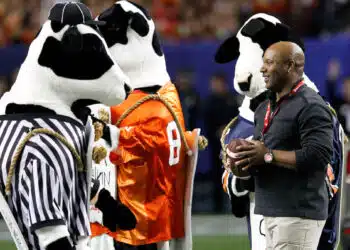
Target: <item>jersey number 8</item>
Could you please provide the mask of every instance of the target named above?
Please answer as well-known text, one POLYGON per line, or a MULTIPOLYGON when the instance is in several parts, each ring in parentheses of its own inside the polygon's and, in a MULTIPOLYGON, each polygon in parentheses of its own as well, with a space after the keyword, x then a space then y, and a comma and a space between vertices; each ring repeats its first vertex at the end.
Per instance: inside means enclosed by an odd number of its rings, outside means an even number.
POLYGON ((168 123, 167 128, 167 132, 169 147, 170 151, 169 160, 169 165, 172 166, 178 164, 180 160, 180 159, 181 139, 179 130, 177 126, 175 121, 172 121, 168 123))

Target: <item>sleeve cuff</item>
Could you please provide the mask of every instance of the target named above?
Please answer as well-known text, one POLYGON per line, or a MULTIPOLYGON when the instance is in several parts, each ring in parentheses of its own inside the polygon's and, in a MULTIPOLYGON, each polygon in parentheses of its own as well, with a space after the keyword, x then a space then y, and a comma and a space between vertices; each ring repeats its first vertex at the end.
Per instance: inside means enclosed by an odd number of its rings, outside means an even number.
POLYGON ((246 195, 250 192, 248 190, 244 190, 244 191, 237 189, 238 181, 237 183, 238 179, 236 176, 232 175, 232 180, 233 181, 229 182, 230 187, 229 188, 231 194, 231 191, 233 195, 237 197, 241 197, 246 195))
POLYGON ((65 221, 62 219, 56 219, 54 220, 50 220, 46 221, 38 222, 34 224, 32 224, 30 228, 31 232, 33 232, 39 229, 51 226, 54 226, 65 225, 65 221))
POLYGON ((296 163, 296 168, 299 169, 303 166, 305 161, 302 149, 297 150, 295 151, 296 163))
POLYGON ((67 227, 64 225, 57 225, 55 226, 48 226, 40 228, 35 231, 37 236, 38 236, 40 246, 44 249, 46 249, 47 246, 56 241, 59 239, 66 237, 69 237, 69 233, 67 227))

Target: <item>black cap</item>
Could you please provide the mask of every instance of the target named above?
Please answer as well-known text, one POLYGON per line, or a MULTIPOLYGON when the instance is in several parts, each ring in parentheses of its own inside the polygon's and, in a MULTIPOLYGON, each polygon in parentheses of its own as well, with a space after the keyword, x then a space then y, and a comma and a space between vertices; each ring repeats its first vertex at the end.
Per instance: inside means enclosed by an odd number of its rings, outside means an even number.
POLYGON ((67 25, 65 24, 72 25, 82 24, 91 25, 105 25, 106 22, 102 21, 97 21, 93 20, 91 12, 88 7, 84 4, 79 2, 65 2, 61 3, 57 3, 51 8, 48 19, 52 21, 55 21, 67 25))

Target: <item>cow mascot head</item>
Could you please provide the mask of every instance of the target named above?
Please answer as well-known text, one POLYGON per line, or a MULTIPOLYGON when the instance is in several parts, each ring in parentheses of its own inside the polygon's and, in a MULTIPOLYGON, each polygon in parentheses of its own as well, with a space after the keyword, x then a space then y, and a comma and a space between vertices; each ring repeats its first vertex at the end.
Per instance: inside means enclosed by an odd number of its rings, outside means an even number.
MULTIPOLYGON (((304 44, 292 31, 289 27, 282 23, 276 18, 270 15, 260 13, 254 15, 247 20, 235 36, 227 38, 219 47, 215 55, 215 62, 222 64, 236 60, 234 71, 235 73, 233 81, 234 87, 237 92, 245 96, 244 100, 240 109, 240 114, 250 121, 253 121, 253 112, 264 96, 260 95, 266 91, 264 79, 260 70, 263 63, 263 52, 271 45, 280 41, 290 41, 296 43, 304 50, 304 44)), ((317 88, 314 83, 310 81, 308 77, 304 74, 304 80, 307 85, 317 91, 317 88)))
POLYGON ((0 99, 0 146, 2 154, 1 161, 0 186, 1 194, 7 196, 8 208, 4 202, 1 206, 3 214, 19 249, 86 249, 90 233, 90 227, 87 207, 89 202, 90 182, 89 178, 93 132, 89 116, 80 112, 81 104, 102 103, 108 105, 118 104, 125 99, 129 80, 112 58, 105 41, 99 33, 97 28, 104 23, 93 20, 90 11, 84 4, 76 2, 66 2, 54 5, 50 12, 49 16, 29 48, 27 56, 21 67, 17 78, 11 89, 0 99))
MULTIPOLYGON (((223 164, 225 164, 226 154, 226 146, 232 139, 241 138, 248 139, 253 137, 254 129, 254 112, 258 105, 267 98, 267 92, 263 76, 260 70, 263 64, 263 55, 265 50, 274 43, 281 41, 290 41, 296 43, 304 50, 304 44, 298 37, 294 35, 291 29, 276 18, 269 15, 260 13, 254 15, 247 20, 236 35, 228 38, 220 45, 215 55, 215 61, 221 64, 230 62, 236 60, 234 71, 235 72, 233 82, 235 90, 240 94, 244 95, 244 99, 239 111, 239 115, 227 125, 223 132, 221 139, 223 164)), ((254 181, 247 172, 242 175, 235 173, 225 169, 222 180, 224 191, 229 195, 231 202, 232 213, 238 217, 248 216, 250 225, 251 249, 258 249, 264 246, 265 239, 263 235, 265 232, 262 220, 262 216, 254 214, 254 193, 249 191, 254 191, 254 181)), ((318 91, 314 83, 304 74, 304 82, 316 91, 318 91)))
POLYGON ((98 20, 107 22, 107 25, 100 28, 110 50, 111 55, 130 79, 131 86, 135 89, 158 85, 163 86, 171 80, 166 69, 165 59, 155 27, 155 24, 147 10, 140 6, 130 1, 123 0, 117 2, 110 8, 99 15, 98 20))

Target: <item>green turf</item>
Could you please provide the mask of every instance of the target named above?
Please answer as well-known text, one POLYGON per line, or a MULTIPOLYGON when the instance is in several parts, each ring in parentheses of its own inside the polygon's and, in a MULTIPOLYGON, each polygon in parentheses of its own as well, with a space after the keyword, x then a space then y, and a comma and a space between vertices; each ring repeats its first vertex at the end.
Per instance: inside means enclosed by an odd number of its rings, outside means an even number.
POLYGON ((15 250, 16 248, 14 243, 7 241, 0 241, 0 249, 3 250, 15 250))
MULTIPOLYGON (((238 250, 248 250, 250 249, 249 244, 248 237, 244 236, 198 236, 193 238, 194 244, 193 250, 233 250, 231 249, 238 250)), ((0 249, 3 250, 14 250, 16 249, 15 245, 11 242, 5 241, 0 241, 0 249)))
POLYGON ((197 236, 193 238, 193 243, 194 245, 193 250, 249 250, 250 248, 248 236, 197 236))

